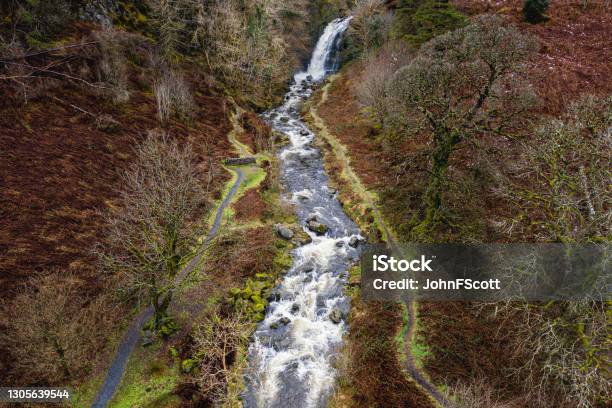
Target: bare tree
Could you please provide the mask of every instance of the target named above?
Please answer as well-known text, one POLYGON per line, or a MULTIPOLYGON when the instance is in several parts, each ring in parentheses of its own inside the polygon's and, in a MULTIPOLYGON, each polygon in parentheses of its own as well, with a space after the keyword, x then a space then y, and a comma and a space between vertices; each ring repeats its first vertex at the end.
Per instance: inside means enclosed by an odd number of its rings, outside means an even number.
POLYGON ((357 93, 360 103, 366 108, 367 112, 376 123, 384 128, 387 119, 391 114, 393 100, 389 83, 396 71, 400 68, 408 63, 411 53, 404 44, 403 42, 395 42, 386 45, 374 54, 369 55, 364 62, 364 68, 357 89, 357 93))
POLYGON ((522 152, 525 161, 514 165, 510 181, 499 183, 502 187, 495 192, 517 206, 530 211, 532 224, 536 227, 534 233, 540 240, 562 242, 598 241, 609 235, 612 218, 610 207, 612 200, 610 189, 612 154, 612 97, 600 98, 588 95, 570 106, 567 113, 561 118, 544 121, 535 131, 532 137, 524 141, 522 152), (529 184, 511 181, 528 179, 534 182, 529 184))
POLYGON ((525 389, 529 399, 544 407, 568 406, 582 408, 590 408, 609 400, 612 384, 607 372, 610 363, 609 352, 610 327, 607 307, 605 301, 585 299, 579 301, 550 303, 544 306, 517 302, 507 304, 505 308, 518 309, 519 313, 510 312, 512 316, 520 316, 516 321, 516 333, 513 337, 517 358, 521 363, 517 370, 519 375, 525 379, 525 389))
POLYGON ((355 41, 355 46, 365 55, 374 48, 383 44, 387 38, 391 22, 391 14, 387 12, 386 5, 384 0, 357 0, 354 5, 351 12, 353 19, 349 28, 349 34, 355 41))
POLYGON ((198 25, 194 32, 194 41, 203 48, 211 69, 220 76, 231 86, 251 96, 267 98, 271 96, 273 86, 285 82, 289 67, 282 63, 285 53, 286 44, 272 21, 278 8, 278 3, 266 1, 244 3, 237 0, 212 1, 208 7, 199 7, 196 19, 198 25))
POLYGON ((19 292, 6 311, 10 317, 7 322, 7 331, 1 335, 3 343, 7 344, 13 367, 13 373, 19 384, 25 385, 34 383, 53 384, 63 384, 81 375, 86 374, 95 360, 91 356, 101 352, 106 341, 105 335, 115 320, 112 313, 107 313, 109 309, 109 301, 101 296, 90 301, 84 296, 77 277, 67 273, 53 273, 30 279, 19 292))
POLYGON ((126 102, 129 98, 129 94, 127 90, 127 70, 125 58, 123 54, 121 34, 112 28, 108 28, 102 31, 96 32, 92 35, 96 41, 99 41, 101 56, 99 63, 100 76, 104 84, 112 93, 113 98, 115 102, 126 102))
POLYGON ((415 231, 419 235, 444 219, 441 215, 442 194, 446 181, 450 158, 461 143, 469 143, 481 134, 500 135, 506 130, 516 125, 521 116, 535 101, 535 96, 531 89, 521 78, 524 63, 537 49, 534 40, 514 27, 506 25, 505 20, 497 16, 483 16, 478 18, 469 26, 437 37, 424 45, 420 53, 406 66, 398 71, 390 83, 394 109, 390 122, 406 137, 427 131, 431 139, 430 170, 424 201, 424 219, 415 231))
POLYGON ((164 133, 151 132, 137 150, 134 162, 124 176, 124 186, 121 192, 121 201, 118 207, 106 216, 109 226, 108 245, 100 250, 101 261, 108 272, 116 273, 128 293, 145 299, 154 307, 156 329, 164 317, 176 286, 175 279, 182 265, 190 254, 198 234, 197 219, 204 208, 205 196, 201 185, 204 180, 197 168, 195 155, 189 144, 181 148, 176 141, 169 139, 164 133))
POLYGON ((160 122, 165 123, 173 115, 182 120, 189 120, 194 110, 194 104, 188 84, 178 72, 168 67, 164 66, 160 71, 157 78, 154 81, 154 91, 156 99, 158 115, 160 122))
POLYGON ((513 404, 501 402, 499 398, 496 398, 492 388, 488 386, 483 379, 476 379, 469 383, 463 383, 455 384, 449 388, 448 392, 452 399, 456 408, 511 408, 517 406, 513 404))
POLYGON ((226 394, 226 387, 233 381, 232 377, 242 375, 232 367, 239 352, 248 345, 250 332, 248 320, 238 313, 234 313, 229 316, 222 316, 217 309, 194 329, 192 336, 194 341, 194 356, 198 363, 198 368, 193 376, 193 380, 198 386, 201 394, 214 401, 219 402, 226 394))

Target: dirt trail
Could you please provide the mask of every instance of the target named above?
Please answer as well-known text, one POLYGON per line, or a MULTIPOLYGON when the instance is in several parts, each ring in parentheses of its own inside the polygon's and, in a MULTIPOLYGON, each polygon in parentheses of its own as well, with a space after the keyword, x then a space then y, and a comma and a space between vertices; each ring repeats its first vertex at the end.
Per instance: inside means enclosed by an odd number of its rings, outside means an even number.
MULTIPOLYGON (((372 196, 365 187, 360 178, 351 167, 349 154, 346 146, 330 132, 322 118, 318 115, 317 108, 326 102, 330 86, 339 75, 330 76, 327 84, 322 88, 320 101, 310 106, 309 112, 318 131, 317 133, 328 141, 337 160, 341 161, 343 166, 343 175, 354 188, 355 192, 372 210, 377 223, 382 233, 387 245, 393 252, 401 255, 401 251, 392 232, 387 226, 372 196)), ((406 304, 409 316, 404 342, 404 351, 407 357, 406 370, 410 376, 423 390, 429 396, 444 408, 452 408, 453 404, 432 384, 415 364, 414 357, 411 352, 411 343, 416 324, 416 314, 415 301, 406 304)))
MULTIPOLYGON (((153 312, 152 307, 148 307, 135 318, 130 325, 117 351, 114 359, 101 388, 97 395, 92 407, 97 408, 107 407, 118 387, 126 368, 129 357, 140 338, 140 331, 144 323, 152 316, 153 312)), ((180 283, 200 262, 204 253, 208 243, 216 236, 220 228, 223 215, 225 210, 245 178, 243 171, 239 168, 229 168, 238 175, 230 190, 217 209, 212 227, 198 252, 176 277, 176 283, 180 283)))

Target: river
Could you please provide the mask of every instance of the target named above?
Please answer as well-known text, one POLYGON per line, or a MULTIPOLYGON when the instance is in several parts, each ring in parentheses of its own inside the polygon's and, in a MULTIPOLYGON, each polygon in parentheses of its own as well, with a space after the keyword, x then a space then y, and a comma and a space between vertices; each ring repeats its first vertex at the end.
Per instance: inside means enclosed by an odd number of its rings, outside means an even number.
POLYGON ((281 175, 285 198, 294 204, 298 221, 312 238, 312 242, 293 250, 293 264, 273 294, 264 319, 258 326, 249 349, 249 367, 245 378, 247 387, 244 397, 244 407, 267 407, 297 408, 325 406, 333 390, 336 375, 332 360, 341 348, 343 336, 347 330, 346 322, 350 301, 343 293, 349 267, 359 259, 361 237, 358 227, 347 217, 336 197, 336 192, 329 187, 320 151, 311 145, 316 135, 300 120, 300 105, 312 95, 312 85, 321 81, 338 68, 338 51, 342 36, 350 21, 350 17, 337 19, 328 24, 317 43, 306 71, 297 73, 282 105, 263 114, 263 118, 276 130, 288 136, 290 143, 279 152, 281 175))

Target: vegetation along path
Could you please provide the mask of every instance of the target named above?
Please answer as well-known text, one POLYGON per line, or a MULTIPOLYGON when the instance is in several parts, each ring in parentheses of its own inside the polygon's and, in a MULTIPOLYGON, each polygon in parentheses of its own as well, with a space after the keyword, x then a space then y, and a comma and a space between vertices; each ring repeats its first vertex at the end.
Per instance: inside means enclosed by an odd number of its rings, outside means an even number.
MULTIPOLYGON (((153 315, 153 308, 150 306, 143 311, 133 320, 118 349, 101 388, 92 406, 96 408, 106 407, 116 391, 126 368, 127 362, 132 351, 140 338, 140 331, 143 325, 153 315)), ((217 210, 215 216, 212 226, 203 243, 197 253, 176 277, 177 283, 183 280, 200 262, 205 251, 207 245, 217 234, 220 228, 223 215, 225 210, 238 190, 245 178, 244 172, 238 167, 227 167, 236 173, 236 180, 227 194, 222 201, 217 210)))
MULTIPOLYGON (((401 253, 401 249, 397 244, 392 231, 387 226, 371 194, 365 187, 360 178, 352 168, 348 151, 339 139, 334 136, 318 113, 316 109, 326 102, 330 88, 335 80, 337 80, 340 74, 329 77, 327 84, 321 90, 321 96, 318 103, 311 105, 308 113, 312 117, 312 121, 321 136, 330 144, 334 156, 342 163, 343 171, 343 176, 360 199, 372 210, 377 224, 388 247, 395 253, 401 253)), ((408 317, 404 340, 404 351, 406 355, 406 369, 411 378, 434 400, 440 405, 445 408, 453 406, 437 388, 426 377, 416 365, 410 347, 415 329, 417 319, 415 301, 406 304, 408 317)))

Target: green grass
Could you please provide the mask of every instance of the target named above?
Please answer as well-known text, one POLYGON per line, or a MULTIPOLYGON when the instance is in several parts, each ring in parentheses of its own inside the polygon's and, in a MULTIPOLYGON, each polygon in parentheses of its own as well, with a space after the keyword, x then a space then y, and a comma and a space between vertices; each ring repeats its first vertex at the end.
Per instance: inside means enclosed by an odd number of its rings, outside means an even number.
POLYGON ((402 325, 395 338, 397 354, 398 354, 398 358, 402 364, 406 364, 407 360, 405 345, 406 336, 408 331, 409 315, 408 307, 403 302, 401 305, 402 321, 402 325))
POLYGON ((106 374, 105 370, 85 383, 77 387, 73 392, 71 396, 71 406, 77 408, 84 407, 90 407, 93 403, 98 392, 102 386, 106 374))
POLYGON ((109 406, 114 408, 133 407, 169 407, 178 405, 179 398, 171 393, 179 382, 180 372, 180 365, 178 360, 174 360, 171 364, 167 364, 167 359, 159 356, 161 345, 159 341, 147 348, 142 348, 139 344, 129 359, 126 372, 116 393, 109 406))
POLYGON ((418 303, 413 301, 413 306, 415 309, 415 319, 412 337, 410 340, 410 351, 414 359, 415 366, 422 371, 423 367, 423 363, 424 359, 430 355, 430 350, 427 344, 422 342, 422 337, 420 334, 420 322, 418 318, 418 303))

